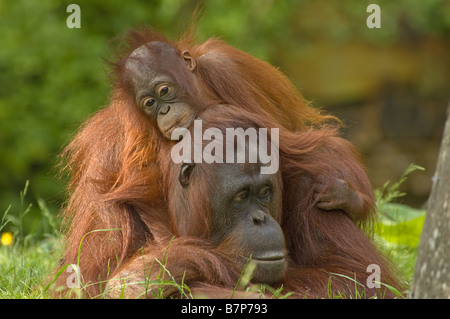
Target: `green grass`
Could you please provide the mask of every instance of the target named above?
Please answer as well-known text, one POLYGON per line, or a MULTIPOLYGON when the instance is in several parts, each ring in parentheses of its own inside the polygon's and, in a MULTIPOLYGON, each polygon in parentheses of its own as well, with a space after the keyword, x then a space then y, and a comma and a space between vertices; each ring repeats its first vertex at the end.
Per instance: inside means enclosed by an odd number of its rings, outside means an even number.
POLYGON ((55 218, 49 211, 45 202, 42 199, 37 201, 41 214, 41 219, 37 226, 30 232, 26 234, 24 225, 27 215, 30 211, 32 204, 26 204, 26 197, 29 184, 27 180, 23 191, 20 194, 20 204, 17 210, 10 206, 5 210, 0 221, 0 233, 8 232, 12 234, 12 242, 8 245, 4 245, 0 244, 0 299, 15 298, 45 298, 46 296, 43 290, 44 284, 52 270, 57 265, 62 249, 59 245, 61 236, 59 232, 59 226, 55 218))
POLYGON ((0 247, 0 299, 11 298, 45 298, 43 291, 43 284, 53 268, 57 265, 58 258, 53 253, 56 247, 56 238, 50 239, 34 244, 31 244, 26 246, 16 245, 4 247, 0 247))
MULTIPOLYGON (((24 225, 32 204, 27 204, 26 199, 28 187, 28 181, 20 195, 20 204, 17 208, 9 207, 5 210, 0 221, 0 233, 11 232, 13 237, 12 244, 5 246, 0 244, 0 299, 17 298, 48 298, 46 288, 51 278, 51 272, 57 266, 59 259, 62 255, 61 236, 59 229, 59 222, 49 210, 43 200, 37 201, 41 214, 39 223, 32 230, 26 233, 24 225)), ((412 283, 414 267, 417 256, 417 249, 425 215, 425 211, 412 208, 394 202, 399 198, 405 195, 398 190, 410 173, 421 168, 417 166, 411 165, 397 183, 387 183, 375 192, 380 217, 374 226, 374 238, 379 247, 404 274, 407 282, 412 283)), ((161 286, 168 285, 173 286, 182 292, 183 299, 192 297, 188 288, 184 282, 177 283, 164 268, 164 259, 156 265, 162 271, 156 281, 146 282, 148 286, 155 285, 161 286)), ((270 287, 259 285, 252 285, 249 290, 263 293, 269 292, 276 298, 284 298, 289 296, 280 289, 272 292, 270 287)), ((251 271, 251 262, 243 270, 235 289, 241 289, 248 284, 251 271)), ((364 298, 363 295, 354 296, 330 295, 330 298, 364 298)), ((160 295, 164 290, 159 290, 160 295)))

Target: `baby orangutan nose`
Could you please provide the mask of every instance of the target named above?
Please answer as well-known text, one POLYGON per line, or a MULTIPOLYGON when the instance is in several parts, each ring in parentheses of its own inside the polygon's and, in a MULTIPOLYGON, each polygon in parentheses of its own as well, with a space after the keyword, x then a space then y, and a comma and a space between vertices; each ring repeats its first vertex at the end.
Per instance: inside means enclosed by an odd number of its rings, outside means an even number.
POLYGON ((167 114, 170 110, 170 105, 166 105, 162 106, 159 112, 159 114, 163 115, 167 114))

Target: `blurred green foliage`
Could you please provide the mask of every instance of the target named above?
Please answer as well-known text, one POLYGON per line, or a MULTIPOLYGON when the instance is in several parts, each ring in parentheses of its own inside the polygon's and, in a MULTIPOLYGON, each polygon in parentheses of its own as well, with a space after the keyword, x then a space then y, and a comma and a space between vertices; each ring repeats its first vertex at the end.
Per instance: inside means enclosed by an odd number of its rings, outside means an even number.
MULTIPOLYGON (((35 201, 41 199, 40 205, 47 204, 51 212, 57 212, 65 196, 64 191, 65 180, 56 179, 58 157, 61 147, 69 141, 79 125, 100 107, 107 104, 109 91, 108 69, 104 60, 112 57, 111 41, 131 28, 149 25, 163 31, 171 38, 179 36, 188 24, 197 2, 188 0, 120 1, 101 0, 93 1, 66 1, 54 0, 34 1, 20 0, 16 1, 0 0, 0 165, 0 212, 12 204, 9 214, 18 215, 21 210, 17 195, 23 188, 26 180, 30 180, 30 192, 35 201), (81 29, 69 29, 66 25, 67 14, 66 9, 69 3, 77 3, 81 8, 81 29)), ((443 0, 361 1, 357 0, 329 1, 292 0, 280 1, 269 0, 231 1, 212 0, 204 2, 203 16, 199 26, 199 41, 211 36, 219 36, 231 44, 272 63, 280 50, 288 50, 318 38, 328 38, 340 41, 355 40, 381 44, 395 41, 410 34, 431 34, 436 37, 446 37, 450 29, 450 15, 449 2, 443 0), (377 2, 387 14, 383 14, 383 29, 378 33, 369 32, 365 25, 367 4, 377 2), (320 19, 320 12, 325 12, 326 19, 320 19)), ((39 205, 34 204, 30 209, 23 232, 36 228, 40 218, 39 205)))
POLYGON ((425 209, 417 209, 397 203, 398 199, 407 195, 400 191, 400 187, 407 179, 410 174, 418 170, 424 170, 422 167, 411 164, 404 172, 398 181, 394 183, 387 182, 380 188, 375 190, 375 195, 378 213, 378 217, 374 229, 375 241, 379 243, 381 249, 392 261, 404 275, 407 282, 412 282, 416 258, 421 234, 425 218, 425 209))

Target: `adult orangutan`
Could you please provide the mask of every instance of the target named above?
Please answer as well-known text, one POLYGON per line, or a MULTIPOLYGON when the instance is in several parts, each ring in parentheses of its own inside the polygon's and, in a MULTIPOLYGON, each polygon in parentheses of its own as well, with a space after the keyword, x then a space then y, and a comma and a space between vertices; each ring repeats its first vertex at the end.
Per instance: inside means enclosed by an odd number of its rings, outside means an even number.
MULTIPOLYGON (((341 141, 335 138, 333 129, 324 129, 293 133, 281 129, 279 147, 282 165, 289 165, 289 173, 261 174, 261 162, 252 163, 248 161, 235 163, 193 163, 192 159, 178 164, 171 161, 171 146, 161 148, 160 159, 164 192, 167 196, 170 219, 168 224, 175 239, 166 245, 155 245, 150 243, 130 261, 118 269, 109 282, 107 296, 112 297, 146 297, 179 295, 180 291, 176 287, 159 285, 158 279, 169 277, 187 285, 194 296, 221 297, 256 297, 260 295, 233 291, 240 273, 250 257, 255 265, 252 282, 286 287, 284 292, 293 292, 295 297, 324 298, 337 295, 349 297, 364 296, 393 297, 392 293, 385 287, 375 288, 368 281, 367 266, 375 264, 379 267, 382 282, 398 288, 402 287, 388 262, 345 212, 326 213, 318 209, 311 185, 319 172, 332 176, 335 170, 340 171, 342 166, 357 167, 355 175, 365 173, 357 168, 362 166, 353 149, 349 147, 339 150, 341 141)), ((258 128, 271 123, 262 116, 252 114, 232 106, 219 105, 206 109, 200 116, 204 128, 212 128, 226 135, 230 128, 258 128)), ((224 148, 222 153, 238 150, 236 144, 221 144, 226 138, 211 141, 200 140, 203 152, 212 143, 217 144, 212 148, 224 148)), ((250 147, 251 138, 246 144, 245 153, 261 151, 250 147)), ((261 134, 257 145, 261 148, 261 134)))
MULTIPOLYGON (((192 53, 186 47, 188 41, 173 43, 153 32, 131 32, 129 50, 115 66, 116 76, 110 103, 86 122, 64 152, 63 157, 67 160, 66 168, 71 174, 71 181, 69 186, 70 198, 64 214, 66 224, 70 224, 66 240, 66 250, 61 264, 79 264, 87 296, 96 297, 102 290, 109 275, 126 262, 141 248, 151 243, 165 243, 173 236, 173 231, 167 227, 168 209, 164 193, 160 186, 161 180, 158 155, 160 148, 172 143, 168 138, 174 129, 188 127, 199 114, 209 107, 231 101, 240 109, 260 114, 272 124, 292 131, 304 129, 305 124, 319 124, 328 119, 307 105, 289 81, 276 69, 250 56, 215 41, 209 41, 203 46, 192 46, 192 53), (229 66, 235 76, 226 69, 214 69, 215 60, 219 67, 229 66), (220 49, 225 58, 218 58, 213 48, 220 49), (239 87, 234 98, 231 89, 239 87), (258 71, 265 80, 256 79, 258 71), (241 63, 247 67, 239 70, 241 63), (207 49, 209 53, 199 54, 207 49)), ((342 167, 341 172, 333 172, 332 178, 314 175, 312 189, 320 190, 318 206, 328 210, 335 208, 343 209, 356 221, 365 221, 372 213, 373 199, 366 175, 357 173, 361 169, 356 167, 342 167), (352 194, 355 198, 341 195, 352 194)), ((345 153, 348 146, 343 142, 331 143, 337 149, 345 153)), ((60 276, 58 284, 65 286, 65 276, 60 276)), ((290 179, 283 176, 283 184, 290 183, 290 179)))

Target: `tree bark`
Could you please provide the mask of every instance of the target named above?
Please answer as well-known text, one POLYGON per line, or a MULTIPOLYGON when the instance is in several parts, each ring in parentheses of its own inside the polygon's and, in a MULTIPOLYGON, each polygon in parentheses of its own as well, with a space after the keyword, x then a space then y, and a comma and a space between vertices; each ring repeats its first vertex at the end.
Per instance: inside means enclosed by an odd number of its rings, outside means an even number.
POLYGON ((421 235, 414 275, 414 280, 411 298, 450 298, 450 104, 449 104, 446 123, 438 160, 436 172, 433 178, 433 183, 424 224, 423 230, 421 235))

